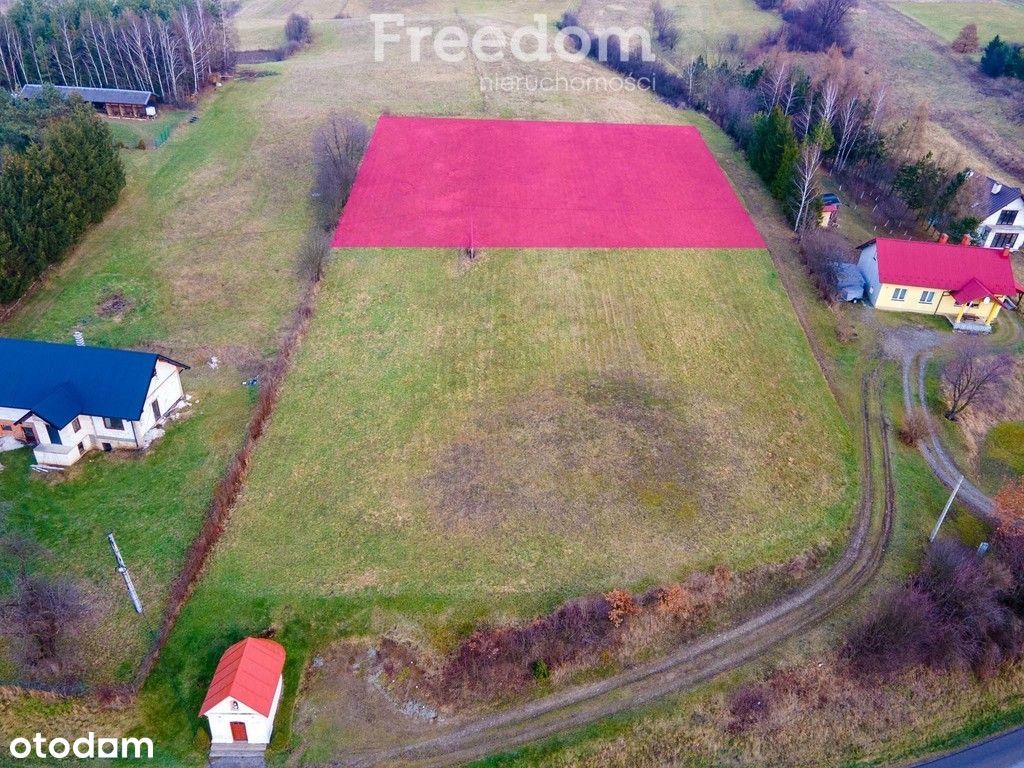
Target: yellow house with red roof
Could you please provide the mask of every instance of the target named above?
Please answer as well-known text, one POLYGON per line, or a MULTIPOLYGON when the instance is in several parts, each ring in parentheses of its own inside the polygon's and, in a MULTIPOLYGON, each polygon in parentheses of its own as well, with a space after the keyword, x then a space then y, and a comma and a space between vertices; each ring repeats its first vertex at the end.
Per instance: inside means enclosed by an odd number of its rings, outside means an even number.
POLYGON ((877 309, 945 316, 957 331, 988 332, 1002 307, 1012 308, 1024 288, 1016 282, 1008 249, 988 248, 942 242, 909 241, 879 237, 860 246, 859 268, 865 278, 867 301, 877 309))

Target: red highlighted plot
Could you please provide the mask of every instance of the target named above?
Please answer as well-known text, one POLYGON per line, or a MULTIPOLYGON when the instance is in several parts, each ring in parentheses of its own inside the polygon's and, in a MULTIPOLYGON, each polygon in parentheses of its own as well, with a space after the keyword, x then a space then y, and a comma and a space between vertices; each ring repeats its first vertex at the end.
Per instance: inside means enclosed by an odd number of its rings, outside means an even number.
POLYGON ((335 247, 713 248, 763 248, 763 240, 698 131, 686 126, 512 121, 381 116, 332 242, 335 247))

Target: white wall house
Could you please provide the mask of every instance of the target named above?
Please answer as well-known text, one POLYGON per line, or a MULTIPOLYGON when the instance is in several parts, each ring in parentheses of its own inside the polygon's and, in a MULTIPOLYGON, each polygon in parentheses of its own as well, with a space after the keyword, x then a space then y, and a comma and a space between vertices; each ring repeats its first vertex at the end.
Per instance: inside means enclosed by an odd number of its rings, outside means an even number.
POLYGON ((989 193, 982 211, 982 222, 975 234, 980 245, 997 248, 1007 248, 1012 251, 1024 249, 1024 196, 1021 189, 1006 186, 990 178, 986 180, 989 187, 989 193))
POLYGON ((34 448, 35 461, 42 466, 69 467, 90 450, 140 449, 150 443, 151 433, 183 399, 180 371, 189 367, 158 354, 96 347, 82 347, 0 337, 0 435, 10 435, 34 448))
POLYGON ((218 664, 200 712, 208 720, 211 737, 211 751, 219 754, 256 747, 265 747, 270 741, 273 731, 274 721, 283 691, 284 647, 273 641, 260 638, 247 638, 227 648, 218 664))

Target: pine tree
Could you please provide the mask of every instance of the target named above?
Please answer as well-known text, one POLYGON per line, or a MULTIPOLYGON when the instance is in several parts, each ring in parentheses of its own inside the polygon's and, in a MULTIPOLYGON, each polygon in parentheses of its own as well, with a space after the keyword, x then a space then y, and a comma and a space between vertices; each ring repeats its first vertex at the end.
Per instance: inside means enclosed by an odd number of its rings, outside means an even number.
POLYGON ((1002 40, 997 34, 986 46, 980 62, 981 71, 990 77, 996 78, 1004 75, 1013 53, 1011 47, 1002 40))

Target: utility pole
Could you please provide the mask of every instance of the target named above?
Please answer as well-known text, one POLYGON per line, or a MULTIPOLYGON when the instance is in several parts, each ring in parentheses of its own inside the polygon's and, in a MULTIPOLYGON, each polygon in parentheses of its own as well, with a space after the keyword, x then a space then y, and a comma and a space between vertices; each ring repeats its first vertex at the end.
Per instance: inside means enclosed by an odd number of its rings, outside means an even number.
POLYGON ((117 565, 117 570, 122 576, 131 601, 137 613, 142 614, 143 608, 139 597, 127 567, 123 559, 113 533, 111 532, 107 537, 117 565))
POLYGON ((944 507, 940 516, 930 535, 929 540, 931 543, 937 537, 940 528, 945 519, 964 480, 964 476, 961 475, 944 507))

